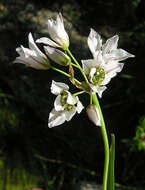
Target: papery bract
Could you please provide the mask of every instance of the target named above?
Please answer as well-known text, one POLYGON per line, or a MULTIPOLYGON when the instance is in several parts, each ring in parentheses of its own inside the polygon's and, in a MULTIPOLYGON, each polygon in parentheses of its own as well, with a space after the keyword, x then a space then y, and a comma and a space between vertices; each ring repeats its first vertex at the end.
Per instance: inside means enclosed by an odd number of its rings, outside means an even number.
POLYGON ((72 119, 72 118, 76 113, 80 113, 84 107, 83 106, 81 102, 80 102, 78 97, 76 96, 74 96, 68 91, 69 89, 68 85, 64 84, 66 83, 63 83, 52 81, 51 90, 51 92, 57 96, 54 103, 54 107, 50 113, 49 116, 48 127, 53 128, 51 127, 57 126, 63 123, 72 119))
POLYGON ((50 64, 48 59, 47 59, 46 55, 42 53, 36 45, 34 41, 31 33, 29 33, 28 38, 29 44, 29 48, 26 48, 22 46, 17 48, 16 49, 16 50, 19 55, 19 57, 17 57, 14 61, 14 63, 21 63, 26 65, 27 66, 32 67, 39 70, 46 70, 50 68, 50 64))
POLYGON ((94 58, 95 59, 83 60, 82 59, 83 69, 89 80, 89 85, 93 92, 97 92, 100 97, 102 97, 102 94, 106 87, 105 85, 109 83, 111 79, 112 78, 116 76, 116 74, 122 70, 124 64, 119 62, 120 61, 124 60, 130 57, 134 57, 135 56, 122 49, 117 49, 118 41, 119 37, 116 35, 111 38, 108 39, 104 45, 102 45, 102 40, 99 34, 92 29, 91 30, 88 39, 88 45, 92 54, 94 58))

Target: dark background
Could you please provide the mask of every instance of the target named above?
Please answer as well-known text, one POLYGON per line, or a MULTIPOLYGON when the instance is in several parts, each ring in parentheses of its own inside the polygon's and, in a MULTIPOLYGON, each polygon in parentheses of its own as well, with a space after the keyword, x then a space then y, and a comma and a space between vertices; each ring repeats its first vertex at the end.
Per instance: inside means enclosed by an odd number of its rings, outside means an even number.
MULTIPOLYGON (((88 119, 85 110, 79 115, 76 115, 69 123, 67 122, 61 126, 51 129, 47 127, 48 116, 53 106, 55 96, 50 93, 50 87, 52 79, 57 81, 66 82, 65 77, 52 71, 38 71, 20 64, 14 64, 12 63, 17 55, 15 49, 22 44, 26 47, 28 46, 27 36, 31 31, 35 39, 44 36, 48 36, 47 29, 47 19, 52 17, 55 18, 58 12, 62 13, 64 17, 65 27, 70 37, 70 49, 78 60, 91 58, 91 54, 87 46, 87 38, 91 28, 95 29, 102 37, 104 41, 113 35, 118 34, 120 38, 118 46, 135 55, 135 58, 126 60, 124 68, 122 72, 110 82, 100 102, 103 111, 109 137, 112 132, 116 137, 116 161, 115 165, 116 183, 120 184, 124 188, 138 189, 145 187, 145 153, 143 149, 139 150, 137 145, 138 141, 133 140, 136 134, 137 127, 145 115, 145 26, 145 0, 85 0, 81 1, 73 0, 43 0, 39 1, 29 0, 4 0, 0 2, 0 178, 0 189, 7 190, 23 190, 33 187, 39 187, 55 190, 73 188, 75 184, 85 180, 102 183, 102 179, 104 152, 102 139, 99 127, 95 127, 88 119)), ((86 108, 89 103, 89 97, 82 94, 80 98, 86 108)), ((140 143, 145 141, 144 139, 138 139, 140 143)), ((74 90, 69 81, 68 82, 72 90, 74 90)))

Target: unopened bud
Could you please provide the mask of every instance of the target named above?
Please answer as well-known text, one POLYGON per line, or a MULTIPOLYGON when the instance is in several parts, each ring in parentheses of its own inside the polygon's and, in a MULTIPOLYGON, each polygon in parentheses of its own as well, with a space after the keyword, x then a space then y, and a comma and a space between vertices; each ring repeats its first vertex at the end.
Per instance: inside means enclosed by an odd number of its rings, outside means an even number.
POLYGON ((88 106, 86 110, 88 116, 91 121, 97 126, 101 126, 101 120, 100 116, 99 111, 95 105, 92 104, 88 106))
POLYGON ((51 60, 60 65, 67 66, 70 64, 71 60, 69 56, 63 52, 53 47, 48 46, 44 46, 45 51, 47 55, 51 60))

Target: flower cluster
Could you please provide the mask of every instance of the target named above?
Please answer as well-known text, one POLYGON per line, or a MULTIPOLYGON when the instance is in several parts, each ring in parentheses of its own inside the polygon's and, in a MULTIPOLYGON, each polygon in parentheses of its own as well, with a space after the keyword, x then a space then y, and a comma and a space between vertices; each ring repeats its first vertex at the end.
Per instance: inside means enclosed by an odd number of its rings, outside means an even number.
MULTIPOLYGON (((84 108, 82 104, 79 100, 78 95, 85 92, 89 94, 91 100, 92 94, 97 93, 100 98, 103 92, 107 87, 105 86, 110 82, 111 78, 115 77, 117 73, 121 71, 124 64, 119 62, 131 57, 135 56, 122 49, 117 49, 119 37, 116 35, 111 38, 107 40, 105 44, 102 44, 102 40, 100 35, 92 29, 88 37, 88 45, 91 52, 93 56, 93 59, 86 60, 82 60, 82 68, 81 66, 72 55, 69 50, 69 38, 67 33, 65 30, 63 20, 61 13, 59 13, 56 20, 50 19, 48 21, 48 31, 50 38, 44 37, 37 39, 35 43, 31 33, 28 35, 29 49, 22 46, 16 49, 16 50, 19 55, 14 62, 17 63, 21 63, 39 70, 43 70, 52 69, 61 73, 68 77, 75 86, 83 91, 73 94, 69 92, 69 87, 64 83, 52 81, 51 90, 52 93, 57 96, 54 103, 54 107, 50 113, 49 116, 48 126, 51 127, 57 126, 65 122, 70 120, 76 113, 80 113, 84 108), (85 80, 81 82, 74 78, 74 68, 79 69, 85 80), (65 66, 69 66, 69 73, 66 73, 58 68, 54 67, 50 60, 60 65, 65 66), (43 44, 45 54, 37 47, 36 43, 43 44)), ((89 118, 96 125, 102 126, 101 125, 100 113, 97 107, 91 101, 90 104, 86 110, 89 118)))

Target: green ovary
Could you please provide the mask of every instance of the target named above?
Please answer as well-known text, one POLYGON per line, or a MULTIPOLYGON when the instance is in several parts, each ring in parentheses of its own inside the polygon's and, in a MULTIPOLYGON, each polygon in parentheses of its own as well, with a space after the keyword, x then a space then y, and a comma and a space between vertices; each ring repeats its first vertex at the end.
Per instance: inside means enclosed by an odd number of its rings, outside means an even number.
POLYGON ((105 78, 105 73, 104 69, 100 67, 96 67, 96 71, 93 76, 92 79, 93 84, 96 86, 101 84, 105 78))

